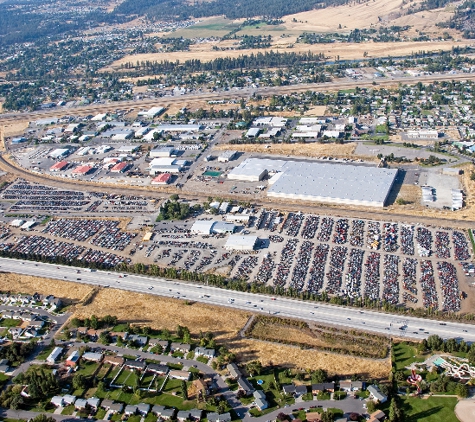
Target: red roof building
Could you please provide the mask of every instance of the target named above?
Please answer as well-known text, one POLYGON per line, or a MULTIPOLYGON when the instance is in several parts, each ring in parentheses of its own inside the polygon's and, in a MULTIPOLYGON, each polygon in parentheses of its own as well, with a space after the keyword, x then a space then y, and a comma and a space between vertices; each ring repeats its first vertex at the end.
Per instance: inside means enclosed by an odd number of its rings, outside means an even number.
POLYGON ((64 169, 65 169, 68 164, 68 162, 66 161, 60 161, 51 166, 49 170, 52 171, 60 171, 64 169))
POLYGON ((117 163, 113 168, 112 166, 111 172, 120 173, 125 171, 128 166, 128 163, 124 162, 119 162, 121 163, 117 163))
POLYGON ((74 174, 81 175, 85 175, 91 171, 92 167, 87 165, 83 165, 75 168, 72 173, 74 174))
POLYGON ((171 180, 172 177, 170 173, 163 173, 161 174, 160 174, 152 180, 151 184, 158 185, 163 185, 168 184, 172 181, 171 180))

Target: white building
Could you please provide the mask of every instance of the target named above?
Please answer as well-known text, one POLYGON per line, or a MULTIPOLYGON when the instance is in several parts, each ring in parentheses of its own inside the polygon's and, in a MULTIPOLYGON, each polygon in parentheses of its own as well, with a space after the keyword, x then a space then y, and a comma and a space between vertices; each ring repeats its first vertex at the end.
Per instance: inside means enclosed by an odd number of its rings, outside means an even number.
POLYGON ((247 251, 251 251, 255 249, 256 244, 258 240, 258 236, 245 236, 235 234, 237 235, 230 235, 224 247, 224 248, 228 250, 247 251))
POLYGON ((63 348, 61 347, 55 347, 48 357, 46 359, 47 362, 51 364, 54 364, 61 354, 63 350, 63 348))
POLYGON ((151 158, 164 157, 170 157, 175 153, 174 146, 172 145, 156 145, 150 152, 150 156, 151 158))
POLYGON ((159 173, 178 173, 182 170, 183 166, 177 163, 176 158, 170 157, 160 157, 158 158, 154 158, 150 163, 149 171, 150 175, 155 175, 159 173))
POLYGON ((245 136, 248 138, 257 138, 261 131, 261 129, 259 128, 250 128, 247 132, 245 136))
POLYGON ((60 148, 53 150, 49 155, 52 159, 56 159, 65 157, 69 155, 70 154, 70 150, 66 148, 60 148))
POLYGON ((232 160, 236 157, 237 153, 237 151, 226 150, 228 151, 224 151, 218 156, 217 161, 222 163, 226 163, 232 160))
POLYGON ((140 116, 148 118, 153 118, 163 113, 165 109, 164 107, 152 107, 147 111, 143 111, 138 113, 138 116, 140 116))

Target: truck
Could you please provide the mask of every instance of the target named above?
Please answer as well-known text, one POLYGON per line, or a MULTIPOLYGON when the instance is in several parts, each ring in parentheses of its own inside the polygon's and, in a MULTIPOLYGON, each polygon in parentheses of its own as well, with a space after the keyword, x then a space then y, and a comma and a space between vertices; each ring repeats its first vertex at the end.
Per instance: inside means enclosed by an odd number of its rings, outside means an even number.
POLYGON ((89 268, 85 268, 85 271, 90 272, 94 272, 97 270, 89 268))

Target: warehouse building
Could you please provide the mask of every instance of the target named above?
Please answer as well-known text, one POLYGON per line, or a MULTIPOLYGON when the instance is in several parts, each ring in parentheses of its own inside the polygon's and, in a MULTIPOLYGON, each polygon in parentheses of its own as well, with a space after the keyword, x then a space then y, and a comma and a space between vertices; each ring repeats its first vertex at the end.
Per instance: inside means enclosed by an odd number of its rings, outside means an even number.
POLYGON ((158 145, 153 148, 150 152, 150 156, 151 158, 164 157, 170 157, 175 153, 174 146, 172 145, 158 145))
POLYGON ((138 113, 138 116, 140 116, 148 118, 153 118, 161 114, 165 111, 165 108, 161 107, 152 107, 147 111, 143 111, 138 113))
POLYGON ((245 136, 248 138, 257 138, 261 131, 261 129, 259 128, 250 128, 247 132, 245 136))
POLYGON ((395 180, 398 170, 343 164, 317 163, 307 162, 294 162, 288 161, 282 168, 282 172, 277 174, 269 181, 270 187, 268 191, 268 196, 274 198, 309 201, 375 207, 384 207, 395 180))
POLYGON ((251 182, 257 182, 263 180, 269 175, 282 170, 283 167, 288 161, 280 160, 250 158, 243 161, 236 167, 228 173, 227 179, 251 182))
POLYGON ((233 151, 227 150, 228 151, 223 151, 218 157, 217 161, 222 163, 226 163, 234 159, 237 155, 237 151, 233 151))
POLYGON ((68 163, 67 161, 60 161, 51 166, 49 170, 53 172, 55 172, 63 170, 67 167, 68 163))
POLYGON ((129 165, 128 163, 124 162, 119 162, 112 167, 111 172, 116 173, 124 173, 127 169, 129 165))
POLYGON ((165 185, 170 183, 172 179, 172 175, 169 173, 162 173, 155 177, 151 182, 152 185, 165 185))
POLYGON ((124 145, 126 146, 121 146, 118 150, 118 152, 123 153, 133 153, 139 150, 141 146, 137 145, 124 145))
POLYGON ((161 157, 159 158, 155 158, 150 162, 149 173, 153 176, 159 173, 178 173, 183 169, 182 165, 178 164, 176 158, 161 157))
POLYGON ((70 154, 70 150, 67 148, 60 148, 53 150, 49 155, 52 159, 56 159, 68 156, 70 154))
POLYGON ((231 235, 227 240, 226 245, 225 243, 224 248, 228 250, 245 251, 251 251, 255 249, 258 240, 258 236, 256 236, 231 235))
POLYGON ((205 220, 196 220, 191 229, 191 233, 202 234, 208 235, 213 234, 234 233, 236 227, 234 224, 226 222, 205 220))
POLYGON ((73 170, 72 174, 77 175, 85 175, 89 173, 92 169, 92 167, 87 165, 82 165, 77 167, 73 170))
POLYGON ((435 130, 414 130, 406 132, 406 135, 407 139, 438 139, 439 133, 435 130))

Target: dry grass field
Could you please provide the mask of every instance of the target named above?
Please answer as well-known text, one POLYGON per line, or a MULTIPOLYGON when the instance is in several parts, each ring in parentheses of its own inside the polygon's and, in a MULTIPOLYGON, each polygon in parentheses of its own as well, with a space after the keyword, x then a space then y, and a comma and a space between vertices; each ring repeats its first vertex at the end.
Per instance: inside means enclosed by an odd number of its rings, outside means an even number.
POLYGON ((232 144, 221 144, 215 147, 216 150, 228 150, 230 149, 250 153, 262 153, 278 155, 285 155, 309 157, 316 157, 331 156, 337 158, 364 158, 369 161, 373 161, 378 160, 374 157, 363 157, 355 156, 354 152, 356 148, 356 143, 338 144, 330 143, 326 144, 316 143, 293 143, 291 144, 244 144, 240 145, 232 144))
POLYGON ((13 293, 25 293, 32 294, 36 292, 43 294, 51 294, 57 297, 67 300, 68 303, 75 303, 81 300, 91 291, 92 287, 88 285, 76 283, 60 281, 37 277, 23 275, 4 273, 0 273, 0 291, 4 292, 9 291, 13 293))
POLYGON ((24 133, 30 122, 26 121, 18 121, 20 122, 10 123, 3 126, 4 134, 5 138, 6 137, 21 135, 24 133))
MULTIPOLYGON (((365 51, 369 57, 387 57, 390 51, 392 56, 401 56, 410 54, 421 50, 428 51, 450 50, 455 45, 462 47, 473 44, 466 40, 457 42, 452 41, 420 42, 376 43, 372 42, 353 44, 334 43, 330 44, 317 44, 313 45, 305 44, 295 44, 292 48, 284 47, 271 47, 272 51, 277 52, 288 52, 301 53, 312 52, 316 54, 320 53, 324 53, 327 58, 334 58, 338 56, 342 59, 348 60, 353 59, 363 59, 365 51)), ((238 57, 242 55, 248 55, 266 51, 262 49, 232 50, 219 51, 212 50, 212 46, 216 44, 209 43, 191 47, 190 51, 180 52, 146 53, 146 54, 128 55, 114 62, 102 70, 107 71, 118 70, 121 65, 129 62, 134 63, 137 61, 159 61, 166 60, 174 62, 177 61, 183 62, 187 60, 200 60, 204 62, 210 61, 217 58, 232 57, 238 57)))

